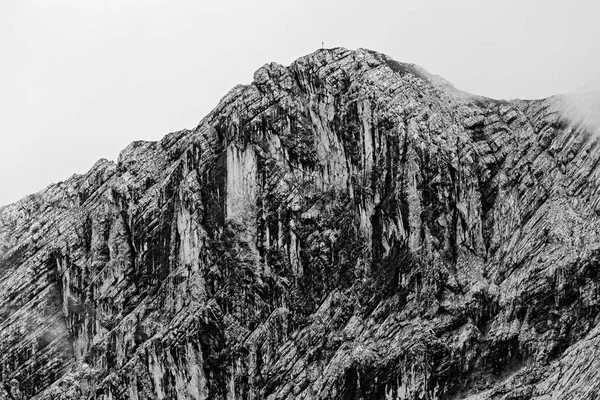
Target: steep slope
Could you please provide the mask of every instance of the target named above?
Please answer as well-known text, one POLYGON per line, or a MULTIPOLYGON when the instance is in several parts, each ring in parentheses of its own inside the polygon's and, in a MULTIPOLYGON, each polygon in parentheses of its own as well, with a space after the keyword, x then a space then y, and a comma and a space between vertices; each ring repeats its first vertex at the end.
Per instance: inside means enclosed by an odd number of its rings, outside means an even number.
MULTIPOLYGON (((122 152, 117 163, 101 160, 88 172, 0 209, 0 399, 344 399, 377 398, 400 399, 593 399, 600 395, 598 345, 600 230, 598 126, 592 111, 581 112, 581 97, 559 96, 537 101, 498 101, 463 93, 414 65, 402 64, 374 51, 335 49, 317 51, 286 67, 268 63, 255 73, 253 84, 235 87, 195 129, 171 133, 159 142, 134 142, 122 152)), ((584 104, 600 105, 592 94, 584 104)))

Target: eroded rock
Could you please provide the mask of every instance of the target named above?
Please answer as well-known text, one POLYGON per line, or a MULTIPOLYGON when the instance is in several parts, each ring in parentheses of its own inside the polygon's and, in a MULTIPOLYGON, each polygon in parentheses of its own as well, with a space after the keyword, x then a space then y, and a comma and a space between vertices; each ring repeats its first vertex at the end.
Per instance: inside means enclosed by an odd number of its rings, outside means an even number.
POLYGON ((0 209, 0 399, 349 399, 360 398, 415 399, 593 399, 600 396, 597 361, 598 283, 597 269, 600 251, 598 126, 593 113, 600 101, 564 96, 532 101, 499 101, 464 93, 416 66, 399 63, 381 54, 361 49, 354 51, 338 48, 317 51, 285 67, 270 63, 256 71, 253 84, 235 87, 195 129, 171 133, 159 142, 134 142, 122 152, 117 163, 100 160, 92 169, 0 209))

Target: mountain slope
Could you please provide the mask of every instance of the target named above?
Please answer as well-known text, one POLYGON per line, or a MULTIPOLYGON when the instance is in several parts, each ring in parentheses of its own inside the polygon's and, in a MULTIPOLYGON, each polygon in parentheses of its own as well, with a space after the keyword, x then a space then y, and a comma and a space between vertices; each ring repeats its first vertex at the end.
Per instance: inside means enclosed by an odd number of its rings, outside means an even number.
MULTIPOLYGON (((581 96, 559 96, 537 101, 499 101, 466 94, 416 66, 399 63, 377 52, 336 48, 317 51, 286 67, 268 63, 255 73, 253 84, 235 87, 195 129, 171 133, 159 142, 134 142, 122 152, 117 163, 101 160, 90 170, 0 210, 0 399, 226 399, 298 398, 497 399, 596 398, 600 393, 597 362, 598 282, 597 270, 600 251, 598 124, 592 111, 580 112, 581 96)), ((583 100, 598 111, 597 95, 583 100)))

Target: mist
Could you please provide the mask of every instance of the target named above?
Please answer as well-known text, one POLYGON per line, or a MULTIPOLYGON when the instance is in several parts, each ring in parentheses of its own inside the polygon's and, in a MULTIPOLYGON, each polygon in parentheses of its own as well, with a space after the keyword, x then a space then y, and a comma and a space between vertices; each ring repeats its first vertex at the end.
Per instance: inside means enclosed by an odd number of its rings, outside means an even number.
POLYGON ((587 92, 589 93, 569 94, 571 95, 562 96, 563 106, 563 117, 567 119, 572 125, 582 127, 591 133, 597 136, 600 136, 600 92, 587 92))

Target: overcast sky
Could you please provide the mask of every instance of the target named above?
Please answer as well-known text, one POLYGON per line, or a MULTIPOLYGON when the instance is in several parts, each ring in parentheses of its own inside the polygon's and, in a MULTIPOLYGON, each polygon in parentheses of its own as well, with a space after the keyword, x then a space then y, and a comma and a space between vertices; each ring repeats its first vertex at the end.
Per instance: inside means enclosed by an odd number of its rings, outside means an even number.
POLYGON ((400 61, 416 63, 432 73, 441 75, 462 90, 495 98, 539 98, 559 93, 600 90, 600 0, 542 0, 453 1, 449 0, 335 1, 316 0, 286 1, 112 0, 0 0, 0 205, 7 204, 76 173, 85 173, 98 158, 116 159, 120 150, 133 140, 157 140, 171 131, 194 127, 230 88, 239 83, 250 83, 254 71, 266 62, 288 63, 319 48, 324 40, 325 47, 368 48, 380 51, 400 61))

